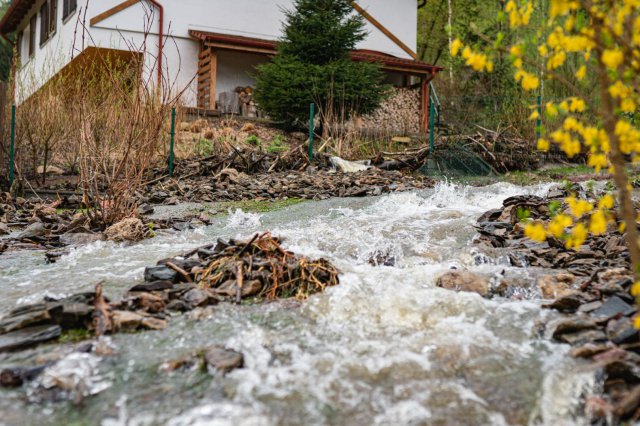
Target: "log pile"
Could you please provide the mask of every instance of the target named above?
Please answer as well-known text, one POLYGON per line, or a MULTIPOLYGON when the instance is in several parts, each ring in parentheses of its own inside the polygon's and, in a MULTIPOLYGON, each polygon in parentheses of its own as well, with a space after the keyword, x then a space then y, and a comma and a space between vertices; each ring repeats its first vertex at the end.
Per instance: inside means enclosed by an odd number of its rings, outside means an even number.
POLYGON ((374 113, 361 117, 361 127, 367 129, 377 128, 392 132, 407 133, 418 133, 420 130, 420 114, 421 102, 419 89, 405 88, 393 88, 390 95, 374 113))
POLYGON ((487 129, 477 126, 478 130, 474 133, 440 136, 436 150, 446 150, 453 147, 471 151, 480 157, 498 172, 503 173, 518 170, 536 169, 540 159, 540 155, 533 141, 529 141, 516 134, 511 127, 494 130, 487 129))

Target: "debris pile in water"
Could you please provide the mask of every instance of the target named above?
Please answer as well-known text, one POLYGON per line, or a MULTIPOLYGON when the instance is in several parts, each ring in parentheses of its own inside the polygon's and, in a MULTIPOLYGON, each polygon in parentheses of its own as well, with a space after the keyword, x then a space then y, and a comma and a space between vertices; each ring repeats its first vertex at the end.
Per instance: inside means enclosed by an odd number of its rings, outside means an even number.
POLYGON ((328 286, 334 286, 339 283, 338 270, 325 259, 313 260, 295 254, 282 248, 280 239, 273 237, 270 233, 256 234, 250 241, 220 241, 215 245, 204 246, 182 258, 163 261, 164 265, 177 273, 179 279, 192 283, 197 283, 199 288, 210 292, 216 297, 232 298, 238 303, 242 298, 253 297, 270 300, 293 297, 305 300, 309 295, 323 291, 328 286))

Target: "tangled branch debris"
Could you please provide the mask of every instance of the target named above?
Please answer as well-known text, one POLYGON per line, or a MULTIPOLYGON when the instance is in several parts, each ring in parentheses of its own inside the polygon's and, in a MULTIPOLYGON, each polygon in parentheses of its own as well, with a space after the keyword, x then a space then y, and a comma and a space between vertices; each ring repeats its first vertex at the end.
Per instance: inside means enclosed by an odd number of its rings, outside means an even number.
POLYGON ((293 297, 305 300, 309 295, 323 291, 327 286, 334 286, 339 283, 338 270, 325 259, 312 260, 285 250, 280 246, 281 240, 268 233, 257 234, 247 242, 239 242, 231 240, 227 243, 219 241, 213 250, 211 245, 197 250, 197 257, 204 262, 203 266, 192 268, 192 272, 184 278, 191 279, 201 287, 213 290, 217 295, 232 297, 238 302, 245 297, 256 297, 270 300, 293 297))

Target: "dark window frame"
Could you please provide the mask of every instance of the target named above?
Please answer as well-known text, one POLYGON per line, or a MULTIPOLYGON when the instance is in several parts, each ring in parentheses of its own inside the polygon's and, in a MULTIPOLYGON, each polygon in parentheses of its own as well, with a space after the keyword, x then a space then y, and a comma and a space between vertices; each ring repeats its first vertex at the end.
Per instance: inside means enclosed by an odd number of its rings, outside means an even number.
POLYGON ((63 13, 62 17, 63 21, 65 21, 74 14, 77 9, 77 0, 63 0, 63 13))
POLYGON ((49 39, 49 26, 50 22, 49 17, 49 2, 47 1, 41 6, 40 11, 40 46, 42 47, 49 39))
POLYGON ((35 14, 30 18, 29 39, 28 54, 30 58, 35 55, 36 46, 37 28, 37 14, 35 14))
POLYGON ((48 0, 47 3, 49 3, 49 37, 56 33, 57 27, 57 18, 58 4, 58 0, 48 0))

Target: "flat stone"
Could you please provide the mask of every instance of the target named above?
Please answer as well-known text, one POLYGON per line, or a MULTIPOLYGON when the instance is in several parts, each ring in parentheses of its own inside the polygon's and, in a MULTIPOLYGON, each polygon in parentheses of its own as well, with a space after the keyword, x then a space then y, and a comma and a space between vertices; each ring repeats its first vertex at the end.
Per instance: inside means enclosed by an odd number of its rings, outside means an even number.
POLYGON ((603 302, 596 300, 597 301, 590 302, 582 305, 578 308, 578 312, 585 313, 589 313, 599 308, 603 305, 603 302))
POLYGON ((166 308, 168 311, 172 311, 185 312, 191 309, 191 307, 187 303, 182 300, 177 299, 179 300, 173 300, 167 304, 166 308))
POLYGON ((208 292, 204 290, 197 288, 193 288, 195 289, 190 290, 182 296, 182 299, 192 307, 205 306, 208 302, 210 297, 208 292))
POLYGON ((436 283, 436 286, 450 290, 466 292, 474 292, 479 294, 484 297, 489 294, 489 283, 487 279, 479 276, 467 271, 452 271, 446 273, 439 277, 436 283))
POLYGON ((613 296, 606 301, 602 306, 591 313, 592 316, 600 318, 613 318, 614 316, 621 315, 625 316, 635 313, 635 308, 630 305, 617 296, 613 296))
POLYGON ((611 344, 601 344, 587 343, 585 345, 571 349, 570 355, 575 358, 591 358, 594 356, 607 351, 612 348, 611 344))
POLYGON ((166 266, 162 265, 145 267, 144 277, 145 281, 151 282, 156 281, 168 281, 175 282, 177 275, 176 271, 166 266))
POLYGON ((575 294, 571 293, 557 299, 551 303, 542 307, 557 310, 561 312, 571 313, 576 311, 584 302, 583 298, 580 294, 576 293, 575 294))
POLYGON ((143 317, 140 324, 143 327, 150 330, 162 330, 166 328, 167 326, 167 321, 165 320, 160 319, 151 317, 143 317))
POLYGON ((148 293, 140 293, 136 295, 135 301, 138 307, 149 312, 153 313, 162 312, 165 308, 165 303, 161 297, 148 293))
POLYGON ((126 311, 114 311, 112 318, 114 329, 120 331, 133 331, 137 329, 141 326, 143 318, 141 315, 132 312, 126 311))
POLYGON ((44 236, 47 232, 45 227, 42 222, 34 222, 17 235, 17 239, 27 239, 31 238, 44 236))
POLYGON ((597 328, 597 324, 595 320, 589 318, 583 317, 571 317, 556 321, 550 324, 549 327, 551 334, 554 339, 559 339, 561 335, 571 333, 582 330, 594 329, 597 328))
POLYGON ((104 234, 100 233, 67 233, 60 236, 60 242, 65 245, 74 246, 87 245, 99 241, 103 241, 105 238, 104 234))
POLYGON ((205 361, 210 368, 226 373, 235 369, 243 367, 244 359, 242 354, 233 350, 220 346, 214 346, 207 349, 204 354, 205 361))
POLYGON ((172 281, 165 280, 161 281, 155 281, 148 283, 142 283, 134 286, 128 291, 133 292, 148 292, 168 290, 174 288, 174 284, 172 281))
POLYGON ((539 278, 537 283, 543 299, 556 299, 567 295, 576 293, 576 289, 571 287, 575 283, 576 277, 571 274, 562 273, 560 274, 543 276, 539 278))
POLYGON ((631 343, 637 341, 639 336, 638 331, 634 326, 633 321, 627 317, 623 317, 619 319, 610 321, 607 327, 607 335, 610 340, 616 344, 631 343))
POLYGON ((1 335, 0 336, 0 352, 14 350, 32 346, 58 338, 61 334, 62 328, 57 325, 42 325, 25 328, 16 331, 1 335))
POLYGON ((558 340, 569 344, 574 346, 593 342, 606 341, 606 335, 603 331, 599 330, 582 330, 573 333, 569 333, 563 334, 559 336, 558 340))

